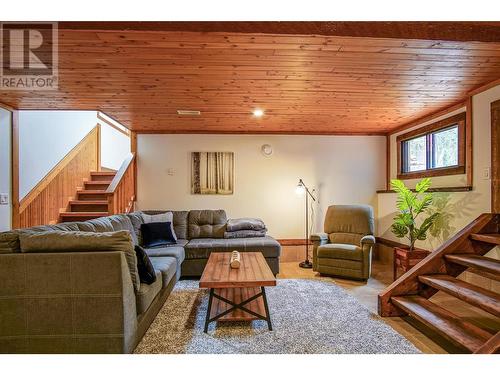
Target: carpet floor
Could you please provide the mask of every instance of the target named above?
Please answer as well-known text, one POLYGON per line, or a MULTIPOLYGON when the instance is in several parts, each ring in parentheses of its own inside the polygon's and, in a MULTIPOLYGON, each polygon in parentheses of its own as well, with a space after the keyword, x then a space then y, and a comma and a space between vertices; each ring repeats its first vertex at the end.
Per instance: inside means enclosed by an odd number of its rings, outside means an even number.
POLYGON ((180 280, 134 352, 140 354, 181 353, 246 354, 285 354, 344 353, 348 354, 369 353, 420 353, 412 344, 340 287, 329 281, 297 279, 281 279, 276 287, 266 288, 274 331, 268 331, 266 321, 242 322, 223 322, 211 323, 208 334, 203 333, 204 322, 208 301, 208 291, 199 289, 197 280, 180 280))

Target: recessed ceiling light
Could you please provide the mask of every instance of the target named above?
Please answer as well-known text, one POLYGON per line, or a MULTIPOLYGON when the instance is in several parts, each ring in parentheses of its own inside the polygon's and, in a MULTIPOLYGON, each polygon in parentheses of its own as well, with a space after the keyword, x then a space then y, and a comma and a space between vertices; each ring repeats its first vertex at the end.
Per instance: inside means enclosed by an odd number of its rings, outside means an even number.
POLYGON ((196 110, 177 110, 178 115, 198 116, 201 115, 201 112, 196 110))
POLYGON ((253 110, 253 115, 256 117, 262 117, 264 115, 264 111, 261 109, 258 108, 253 110))

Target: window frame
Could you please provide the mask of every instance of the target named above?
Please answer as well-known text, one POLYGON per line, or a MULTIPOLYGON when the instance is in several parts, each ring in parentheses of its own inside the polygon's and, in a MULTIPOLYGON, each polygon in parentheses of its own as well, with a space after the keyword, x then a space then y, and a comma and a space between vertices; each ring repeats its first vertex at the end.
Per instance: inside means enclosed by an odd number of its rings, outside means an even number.
POLYGON ((466 112, 458 114, 397 136, 397 179, 414 179, 428 177, 433 177, 451 175, 466 174, 466 112), (458 132, 458 165, 447 167, 433 168, 429 168, 429 164, 431 159, 432 149, 429 140, 433 133, 445 130, 457 126, 458 132), (403 142, 423 136, 426 136, 426 169, 424 170, 409 172, 405 172, 403 168, 405 164, 404 158, 403 146, 403 142))

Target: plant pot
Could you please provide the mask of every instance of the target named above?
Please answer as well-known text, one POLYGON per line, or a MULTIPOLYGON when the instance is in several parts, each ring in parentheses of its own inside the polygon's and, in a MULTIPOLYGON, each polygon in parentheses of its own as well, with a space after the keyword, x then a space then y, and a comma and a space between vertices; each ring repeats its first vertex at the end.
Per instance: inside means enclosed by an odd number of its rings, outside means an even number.
POLYGON ((413 267, 430 254, 430 251, 421 249, 415 249, 411 251, 407 248, 399 247, 394 247, 393 273, 393 280, 396 280, 398 276, 398 268, 405 273, 413 267))

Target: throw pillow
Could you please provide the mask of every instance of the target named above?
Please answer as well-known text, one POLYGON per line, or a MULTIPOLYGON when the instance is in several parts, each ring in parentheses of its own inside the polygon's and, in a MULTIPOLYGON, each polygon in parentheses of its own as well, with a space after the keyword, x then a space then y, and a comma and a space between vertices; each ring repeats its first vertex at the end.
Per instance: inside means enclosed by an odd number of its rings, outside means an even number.
POLYGON ((149 215, 144 213, 141 213, 143 220, 145 224, 163 222, 170 222, 171 230, 173 234, 175 241, 177 241, 177 237, 173 226, 173 213, 171 212, 167 212, 165 213, 153 215, 149 215))
POLYGON ((138 271, 141 283, 144 283, 150 285, 156 281, 156 275, 155 270, 148 256, 144 250, 141 246, 136 245, 135 250, 137 259, 137 263, 138 271))
POLYGON ((143 243, 143 246, 148 247, 152 247, 157 246, 174 244, 177 242, 174 234, 172 228, 171 222, 154 222, 150 223, 141 225, 141 231, 143 243))

